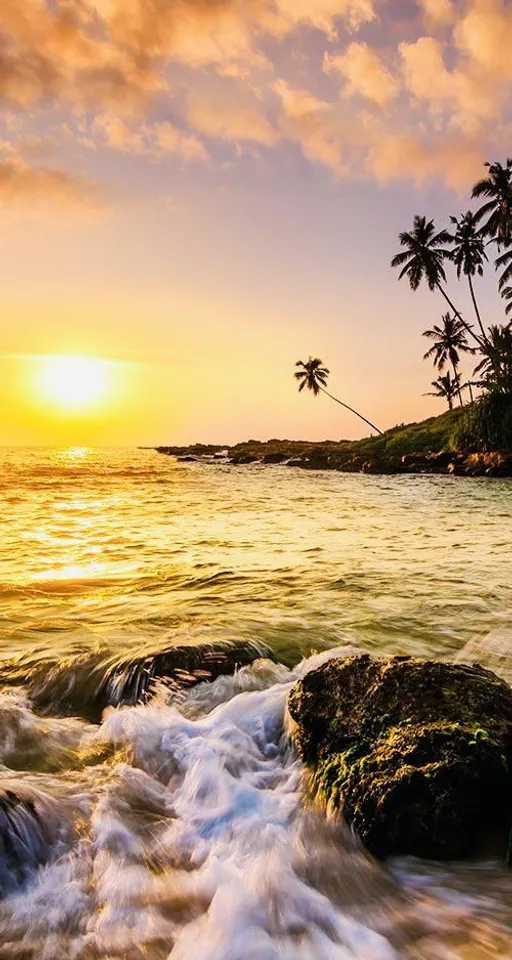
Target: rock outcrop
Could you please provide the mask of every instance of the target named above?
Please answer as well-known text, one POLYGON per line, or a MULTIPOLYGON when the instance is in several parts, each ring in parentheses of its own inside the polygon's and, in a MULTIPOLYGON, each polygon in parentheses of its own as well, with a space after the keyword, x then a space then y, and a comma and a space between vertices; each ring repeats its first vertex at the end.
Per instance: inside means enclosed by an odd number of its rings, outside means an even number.
POLYGON ((342 813, 370 851, 379 857, 408 854, 432 858, 457 858, 471 854, 490 833, 502 830, 504 849, 512 818, 512 690, 507 683, 482 667, 398 657, 379 659, 366 655, 329 661, 297 682, 289 697, 289 712, 295 726, 293 733, 299 754, 313 770, 313 792, 342 813))

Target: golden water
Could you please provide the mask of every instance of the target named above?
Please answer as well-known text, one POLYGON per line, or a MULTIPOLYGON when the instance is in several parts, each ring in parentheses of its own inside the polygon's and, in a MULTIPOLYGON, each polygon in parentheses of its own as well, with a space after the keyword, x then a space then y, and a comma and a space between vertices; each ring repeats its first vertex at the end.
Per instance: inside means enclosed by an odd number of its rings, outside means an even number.
POLYGON ((305 806, 301 766, 289 750, 283 731, 286 696, 295 678, 315 663, 310 654, 340 647, 452 657, 493 630, 506 628, 512 609, 512 482, 436 477, 385 478, 309 472, 283 467, 180 464, 150 451, 5 451, 0 454, 0 632, 5 686, 0 701, 1 785, 28 792, 45 809, 53 860, 0 902, 0 958, 99 960, 293 960, 479 960, 512 957, 512 877, 499 862, 439 865, 405 859, 382 867, 370 860, 350 836, 305 806), (73 656, 154 652, 177 642, 213 639, 261 639, 271 645, 282 665, 262 661, 234 676, 198 686, 175 708, 162 688, 148 705, 111 712, 98 727, 79 720, 37 716, 22 687, 8 688, 9 664, 30 675, 37 662, 60 663, 73 656))

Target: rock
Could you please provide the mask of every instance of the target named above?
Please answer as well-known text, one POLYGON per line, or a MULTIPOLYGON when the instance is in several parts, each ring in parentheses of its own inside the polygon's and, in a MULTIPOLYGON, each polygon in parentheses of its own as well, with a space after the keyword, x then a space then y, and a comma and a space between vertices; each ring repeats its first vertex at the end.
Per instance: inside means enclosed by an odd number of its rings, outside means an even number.
POLYGON ((288 708, 295 726, 293 735, 299 754, 315 771, 312 781, 314 793, 342 813, 370 851, 378 857, 410 854, 431 858, 457 858, 471 854, 493 829, 506 831, 512 820, 512 690, 503 680, 481 667, 397 657, 382 660, 366 655, 330 661, 300 680, 290 694, 288 708))
POLYGON ((245 465, 254 463, 258 461, 258 457, 246 454, 237 454, 231 460, 232 465, 245 465))
POLYGON ((382 458, 368 461, 362 465, 362 473, 380 475, 392 475, 402 473, 403 471, 402 461, 398 458, 382 458))
POLYGON ((284 453, 269 453, 264 456, 263 461, 266 464, 279 464, 283 463, 288 459, 288 455, 284 453))

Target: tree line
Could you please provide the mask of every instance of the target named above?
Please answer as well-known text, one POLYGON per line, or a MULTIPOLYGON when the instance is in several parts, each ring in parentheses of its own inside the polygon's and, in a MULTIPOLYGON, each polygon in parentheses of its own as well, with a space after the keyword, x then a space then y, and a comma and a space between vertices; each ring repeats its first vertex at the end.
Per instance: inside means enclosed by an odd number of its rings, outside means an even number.
MULTIPOLYGON (((508 319, 512 312, 512 159, 508 158, 504 164, 498 162, 486 163, 487 175, 474 185, 471 198, 485 200, 475 211, 469 210, 457 217, 450 216, 451 228, 437 230, 434 220, 416 214, 411 231, 398 234, 402 249, 392 258, 391 267, 400 269, 399 280, 407 279, 413 292, 426 283, 430 291, 439 292, 450 309, 442 315, 441 322, 422 334, 433 342, 423 358, 432 360, 439 374, 428 395, 445 398, 451 411, 457 400, 463 407, 465 391, 469 393, 471 415, 462 426, 458 442, 471 446, 498 448, 512 445, 512 319, 508 319), (494 260, 498 289, 504 304, 504 323, 489 323, 482 313, 475 294, 474 277, 482 275, 490 261, 489 253, 494 260), (448 281, 446 269, 452 265, 458 282, 467 280, 475 319, 465 317, 454 303, 447 286, 448 281), (474 356, 477 361, 471 378, 463 383, 460 366, 462 355, 474 356), (475 390, 479 391, 475 402, 475 390)), ((308 361, 298 361, 295 376, 299 383, 299 392, 306 388, 316 396, 322 392, 353 413, 378 433, 383 432, 358 411, 327 391, 328 370, 321 359, 309 357, 308 361)))
POLYGON ((508 319, 512 311, 512 159, 508 158, 504 164, 498 162, 486 163, 487 175, 475 184, 472 191, 472 198, 485 200, 475 211, 469 210, 457 217, 450 217, 451 228, 437 230, 434 220, 416 214, 411 231, 399 233, 400 244, 403 248, 391 261, 392 268, 400 268, 399 279, 407 279, 414 292, 424 283, 443 297, 450 310, 442 315, 441 323, 424 332, 424 336, 433 341, 424 358, 432 359, 440 375, 432 384, 434 396, 445 397, 451 410, 456 399, 463 406, 463 391, 469 390, 470 401, 474 399, 473 388, 479 389, 484 399, 488 396, 512 398, 512 321, 508 319), (487 323, 478 304, 474 287, 474 278, 482 275, 490 259, 494 260, 498 289, 504 304, 505 323, 487 323), (467 280, 475 318, 470 320, 461 313, 448 292, 446 267, 454 266, 457 281, 467 280), (460 371, 460 361, 462 353, 478 357, 472 378, 463 384, 460 371))

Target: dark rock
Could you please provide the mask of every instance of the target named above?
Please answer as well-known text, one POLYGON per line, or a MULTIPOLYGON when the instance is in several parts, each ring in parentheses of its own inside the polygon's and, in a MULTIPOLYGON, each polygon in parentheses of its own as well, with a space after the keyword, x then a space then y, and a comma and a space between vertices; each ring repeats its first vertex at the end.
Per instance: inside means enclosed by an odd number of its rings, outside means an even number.
POLYGON ((200 462, 200 458, 196 456, 190 455, 186 455, 184 456, 178 456, 178 458, 177 458, 179 462, 200 462))
POLYGON ((431 453, 426 455, 426 460, 431 467, 435 469, 440 469, 447 468, 454 456, 454 452, 445 451, 437 453, 431 453))
POLYGON ((391 459, 385 457, 365 462, 362 467, 362 471, 367 474, 384 475, 389 475, 398 474, 403 472, 402 462, 399 458, 391 459))
POLYGON ((269 453, 264 456, 263 461, 266 464, 279 464, 283 463, 288 459, 288 455, 285 453, 279 453, 269 453))
POLYGON ((258 461, 258 457, 246 454, 234 455, 231 461, 232 465, 245 465, 254 463, 258 461))
POLYGON ((291 691, 288 709, 295 724, 294 737, 300 756, 314 768, 313 786, 315 793, 341 812, 371 852, 379 856, 411 854, 433 858, 455 858, 471 854, 492 829, 507 831, 512 821, 512 690, 505 682, 481 667, 397 657, 381 660, 365 656, 330 661, 304 677, 291 691))

